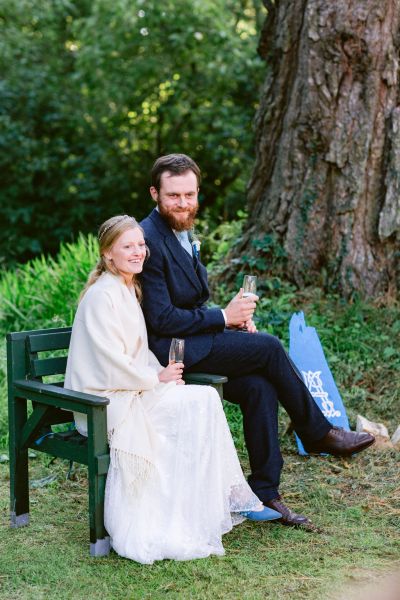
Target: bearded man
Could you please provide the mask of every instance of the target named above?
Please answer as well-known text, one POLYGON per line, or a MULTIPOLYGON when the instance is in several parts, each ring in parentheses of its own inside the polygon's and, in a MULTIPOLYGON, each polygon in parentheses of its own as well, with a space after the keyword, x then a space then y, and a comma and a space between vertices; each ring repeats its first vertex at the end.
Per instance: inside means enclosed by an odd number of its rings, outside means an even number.
POLYGON ((157 159, 152 169, 150 193, 157 206, 141 224, 150 250, 150 256, 142 275, 143 297, 143 308, 148 330, 149 346, 163 365, 167 365, 171 338, 185 338, 185 371, 226 375, 230 379, 224 386, 224 398, 240 406, 243 417, 244 436, 249 456, 251 473, 248 479, 250 486, 265 505, 282 513, 282 524, 294 526, 308 526, 310 522, 307 517, 293 512, 283 501, 279 493, 280 474, 283 464, 278 437, 278 401, 285 408, 306 450, 310 452, 322 452, 340 456, 347 456, 362 450, 374 442, 374 437, 366 433, 347 432, 332 426, 319 409, 279 340, 269 334, 257 332, 252 317, 257 304, 254 298, 244 297, 241 290, 224 309, 206 307, 209 296, 206 271, 191 240, 191 231, 198 208, 198 195, 201 176, 199 166, 189 157, 182 154, 171 154, 157 159), (241 331, 245 324, 248 331, 241 331))

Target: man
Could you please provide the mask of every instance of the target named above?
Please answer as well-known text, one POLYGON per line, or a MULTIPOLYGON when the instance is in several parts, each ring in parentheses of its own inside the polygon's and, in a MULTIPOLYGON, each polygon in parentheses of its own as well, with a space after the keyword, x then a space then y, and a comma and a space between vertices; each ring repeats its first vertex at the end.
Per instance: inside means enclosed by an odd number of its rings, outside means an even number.
POLYGON ((198 209, 198 195, 201 176, 199 167, 190 157, 180 154, 172 154, 158 158, 152 169, 150 193, 158 207, 141 223, 151 255, 142 274, 143 294, 143 307, 148 329, 150 347, 163 365, 168 364, 168 355, 171 337, 185 338, 185 371, 190 372, 206 372, 226 375, 230 379, 224 386, 224 399, 241 406, 245 440, 249 456, 251 471, 249 483, 255 493, 265 505, 282 513, 282 524, 296 526, 306 525, 310 522, 305 516, 294 513, 283 502, 279 494, 280 474, 283 464, 279 446, 277 414, 278 401, 284 406, 306 450, 344 456, 359 452, 374 442, 373 436, 365 433, 346 432, 333 427, 324 417, 278 339, 268 334, 256 332, 252 318, 256 305, 254 298, 244 297, 241 290, 224 309, 208 308, 205 304, 209 298, 206 270, 192 248, 189 235, 198 209), (248 332, 240 331, 246 323, 248 332))

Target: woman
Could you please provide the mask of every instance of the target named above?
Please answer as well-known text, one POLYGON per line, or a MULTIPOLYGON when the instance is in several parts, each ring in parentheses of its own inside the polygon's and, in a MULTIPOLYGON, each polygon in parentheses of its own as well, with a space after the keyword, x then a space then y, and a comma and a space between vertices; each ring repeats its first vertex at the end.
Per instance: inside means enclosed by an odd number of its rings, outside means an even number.
MULTIPOLYGON (((136 277, 142 270, 146 255, 146 246, 142 231, 134 218, 124 215, 108 219, 99 229, 100 260, 88 279, 74 321, 65 382, 67 388, 108 397, 107 424, 111 460, 107 479, 105 503, 105 525, 115 552, 144 564, 167 558, 181 560, 224 554, 221 536, 246 516, 254 520, 268 520, 281 517, 280 513, 264 507, 249 487, 243 476, 218 394, 211 387, 182 385, 183 363, 172 364, 164 368, 148 348, 146 328, 140 305, 141 291, 136 277)), ((76 425, 81 434, 87 434, 86 416, 76 413, 76 425)))

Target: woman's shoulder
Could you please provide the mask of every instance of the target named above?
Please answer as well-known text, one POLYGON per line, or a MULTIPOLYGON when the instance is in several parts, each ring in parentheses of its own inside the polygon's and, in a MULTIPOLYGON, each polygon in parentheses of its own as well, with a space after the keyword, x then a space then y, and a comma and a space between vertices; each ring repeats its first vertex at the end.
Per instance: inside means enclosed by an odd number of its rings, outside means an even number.
POLYGON ((96 281, 96 282, 89 287, 84 296, 80 304, 92 304, 102 302, 109 303, 121 296, 123 286, 116 276, 108 273, 103 273, 96 281))
POLYGON ((101 297, 107 298, 111 301, 129 303, 136 303, 137 301, 136 295, 133 289, 129 289, 121 277, 107 272, 102 274, 99 278, 88 290, 84 298, 85 298, 87 294, 91 302, 95 297, 96 301, 101 297))

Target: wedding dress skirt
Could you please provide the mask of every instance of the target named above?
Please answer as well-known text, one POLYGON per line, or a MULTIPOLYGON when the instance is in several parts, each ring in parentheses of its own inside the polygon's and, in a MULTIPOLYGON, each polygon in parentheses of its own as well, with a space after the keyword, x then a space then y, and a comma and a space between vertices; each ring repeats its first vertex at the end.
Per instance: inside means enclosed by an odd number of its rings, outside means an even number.
MULTIPOLYGON (((140 483, 133 488, 127 484, 126 474, 112 454, 106 487, 105 508, 105 525, 110 537, 112 546, 118 554, 144 564, 150 564, 161 559, 188 560, 223 554, 222 535, 231 530, 234 525, 244 520, 238 512, 256 510, 262 506, 244 478, 218 394, 213 388, 204 386, 163 384, 131 400, 133 406, 141 409, 157 440, 155 467, 140 483)), ((127 434, 132 426, 132 419, 126 418, 121 426, 127 434)))

